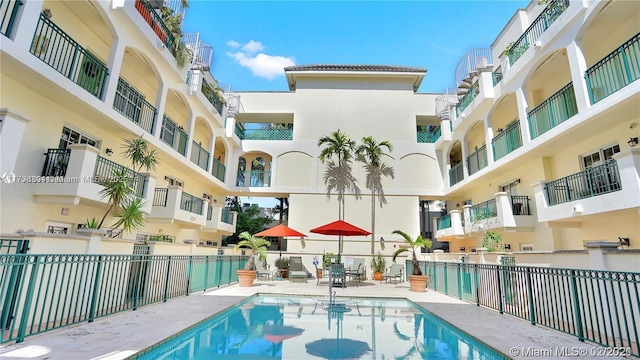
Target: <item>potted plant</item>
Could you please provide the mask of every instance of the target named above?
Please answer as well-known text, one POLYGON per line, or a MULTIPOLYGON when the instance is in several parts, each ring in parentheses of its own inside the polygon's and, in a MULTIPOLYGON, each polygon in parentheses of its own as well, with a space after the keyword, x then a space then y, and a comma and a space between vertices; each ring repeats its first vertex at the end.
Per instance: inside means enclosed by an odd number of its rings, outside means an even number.
MULTIPOLYGON (((403 237, 408 244, 412 252, 412 261, 413 269, 412 274, 408 274, 411 291, 418 292, 422 292, 426 291, 426 287, 428 276, 422 274, 416 254, 416 248, 426 247, 429 250, 432 246, 432 241, 429 239, 425 239, 420 235, 414 240, 407 234, 399 230, 395 230, 392 234, 397 234, 403 237)), ((402 247, 395 251, 392 258, 395 263, 398 254, 400 254, 410 250, 406 247, 402 247)))
POLYGON ((256 275, 255 264, 255 255, 259 256, 260 261, 265 261, 267 248, 271 245, 270 242, 262 238, 257 238, 245 231, 239 235, 240 240, 236 246, 236 249, 243 247, 251 249, 252 253, 243 270, 238 269, 237 271, 239 284, 240 287, 248 287, 252 286, 256 275))
POLYGON ((372 258, 371 265, 371 266, 374 272, 374 280, 382 280, 382 276, 386 268, 386 262, 384 258, 380 252, 379 252, 372 258))
POLYGON ((288 276, 289 258, 285 257, 281 257, 281 258, 276 259, 274 264, 279 271, 279 277, 284 278, 288 278, 288 276))

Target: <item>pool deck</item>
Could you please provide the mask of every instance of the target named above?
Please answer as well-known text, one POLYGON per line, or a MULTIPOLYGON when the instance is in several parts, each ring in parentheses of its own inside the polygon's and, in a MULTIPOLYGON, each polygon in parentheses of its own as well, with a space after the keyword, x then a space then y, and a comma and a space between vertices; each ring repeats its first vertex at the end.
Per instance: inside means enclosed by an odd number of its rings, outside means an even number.
MULTIPOLYGON (((256 281, 253 287, 243 288, 233 285, 192 294, 188 296, 172 299, 167 302, 142 307, 135 311, 127 311, 97 319, 92 323, 81 323, 26 338, 22 344, 8 343, 0 346, 0 360, 63 360, 76 359, 108 360, 123 359, 160 341, 256 293, 328 296, 328 285, 316 286, 316 279, 307 282, 273 281, 256 281)), ((431 290, 424 293, 409 292, 409 282, 402 282, 397 284, 366 281, 358 287, 335 288, 336 296, 405 298, 414 302, 441 318, 513 359, 558 359, 554 354, 554 348, 579 349, 590 355, 595 346, 578 341, 575 337, 539 326, 532 326, 527 321, 486 309, 431 290)), ((597 357, 588 355, 580 358, 592 359, 597 357)))

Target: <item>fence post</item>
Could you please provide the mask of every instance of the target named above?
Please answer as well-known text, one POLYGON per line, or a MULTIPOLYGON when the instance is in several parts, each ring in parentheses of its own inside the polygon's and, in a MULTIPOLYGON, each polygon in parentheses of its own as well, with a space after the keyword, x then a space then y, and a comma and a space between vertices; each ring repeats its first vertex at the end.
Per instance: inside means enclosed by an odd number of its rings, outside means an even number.
POLYGON ((474 264, 474 274, 476 298, 476 305, 479 306, 480 306, 480 288, 478 272, 478 265, 476 264, 474 264))
POLYGON ((137 256, 138 260, 132 260, 134 261, 138 261, 139 263, 138 267, 136 267, 137 271, 136 282, 134 288, 134 297, 133 310, 137 310, 138 304, 140 286, 142 274, 142 256, 137 256))
POLYGON ((459 262, 457 265, 457 284, 458 296, 461 301, 462 298, 462 290, 461 271, 461 265, 459 262))
POLYGON ((535 312, 533 298, 532 284, 531 275, 531 271, 529 267, 525 267, 526 269, 526 282, 528 297, 529 314, 531 325, 535 325, 536 321, 535 316, 535 312))
MULTIPOLYGON (((227 284, 229 284, 231 283, 232 273, 233 266, 233 262, 230 256, 229 261, 229 274, 227 284)), ((239 262, 239 257, 238 260, 239 262)))
POLYGON ((209 255, 205 256, 205 269, 204 282, 203 291, 205 291, 207 290, 208 280, 209 259, 209 255))
POLYGON ((570 278, 572 290, 572 294, 574 306, 574 313, 576 324, 577 335, 579 341, 584 342, 584 336, 580 311, 580 306, 577 289, 576 278, 576 270, 571 270, 571 278, 570 278))
MULTIPOLYGON (((39 255, 34 255, 33 267, 30 276, 27 292, 25 297, 25 301, 18 332, 16 343, 19 343, 24 341, 28 319, 28 316, 33 298, 33 294, 37 276, 37 271, 39 263, 39 255)), ((24 257, 25 261, 28 261, 28 256, 24 257)))
POLYGON ((98 261, 95 278, 94 279, 94 287, 92 292, 92 296, 89 313, 89 318, 88 322, 93 322, 95 317, 95 309, 97 305, 98 299, 100 281, 102 269, 102 260, 103 256, 101 255, 97 259, 98 261))
POLYGON ((435 291, 437 291, 437 269, 435 260, 433 263, 433 286, 435 291))
POLYGON ((166 302, 168 298, 169 286, 170 275, 171 269, 171 260, 172 256, 168 256, 167 269, 165 281, 164 297, 163 302, 166 302))
POLYGON ((186 291, 186 295, 187 297, 190 293, 190 285, 192 273, 193 263, 193 257, 191 256, 189 256, 188 270, 187 272, 186 291))
POLYGON ((497 285, 498 291, 499 311, 500 314, 503 314, 503 299, 502 288, 501 277, 500 275, 502 266, 500 265, 496 265, 497 285))
POLYGON ((443 268, 444 280, 444 291, 445 295, 448 295, 448 284, 447 269, 446 262, 443 263, 444 269, 443 268))

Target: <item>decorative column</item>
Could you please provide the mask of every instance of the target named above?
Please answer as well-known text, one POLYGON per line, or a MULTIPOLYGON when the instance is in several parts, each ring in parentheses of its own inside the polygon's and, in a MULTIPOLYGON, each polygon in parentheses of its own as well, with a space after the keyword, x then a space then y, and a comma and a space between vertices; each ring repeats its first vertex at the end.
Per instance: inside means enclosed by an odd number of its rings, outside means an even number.
POLYGON ((156 113, 153 129, 153 135, 159 139, 161 135, 162 123, 163 122, 164 110, 166 105, 166 101, 168 89, 168 86, 161 80, 157 90, 157 94, 155 103, 156 113))
POLYGON ((113 107, 116 92, 119 78, 119 76, 124 59, 125 47, 124 41, 117 38, 112 41, 107 67, 108 69, 108 76, 103 93, 104 95, 104 102, 111 107, 113 107))
POLYGON ((36 31, 43 5, 43 1, 22 1, 23 5, 18 10, 18 15, 14 24, 14 28, 12 32, 15 34, 13 40, 17 47, 20 48, 26 52, 30 51, 33 38, 36 31))
POLYGON ((30 120, 23 115, 8 108, 0 108, 0 176, 8 172, 14 172, 19 150, 25 129, 30 120))
POLYGON ((586 81, 584 75, 587 69, 586 60, 582 49, 581 44, 578 40, 574 40, 566 47, 567 53, 567 57, 569 64, 576 102, 579 113, 590 107, 590 101, 586 81))
POLYGON ((522 147, 529 143, 531 138, 528 123, 528 105, 525 93, 523 87, 516 88, 515 94, 517 102, 519 122, 522 140, 522 147))

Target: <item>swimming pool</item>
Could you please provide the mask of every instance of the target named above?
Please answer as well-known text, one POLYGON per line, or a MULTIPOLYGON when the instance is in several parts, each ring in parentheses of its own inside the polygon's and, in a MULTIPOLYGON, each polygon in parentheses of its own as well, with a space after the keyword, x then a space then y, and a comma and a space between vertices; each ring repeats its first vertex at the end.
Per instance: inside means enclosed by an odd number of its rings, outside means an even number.
POLYGON ((403 299, 338 298, 331 304, 326 298, 298 297, 275 295, 257 295, 182 332, 131 357, 131 359, 332 359, 501 359, 508 358, 408 301, 403 299))

